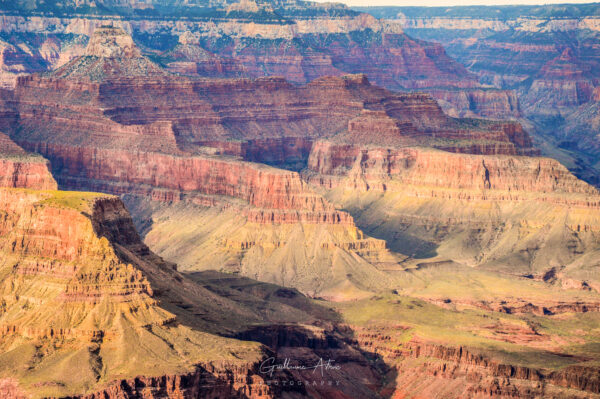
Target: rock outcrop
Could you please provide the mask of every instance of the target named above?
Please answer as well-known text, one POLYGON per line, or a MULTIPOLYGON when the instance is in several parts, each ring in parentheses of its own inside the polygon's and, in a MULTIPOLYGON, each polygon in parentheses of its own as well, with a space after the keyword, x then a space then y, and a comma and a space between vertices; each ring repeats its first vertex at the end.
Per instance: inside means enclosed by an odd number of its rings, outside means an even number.
MULTIPOLYGON (((552 159, 523 157, 461 155, 423 149, 409 148, 405 149, 367 148, 322 141, 315 144, 308 163, 308 174, 315 171, 317 175, 362 178, 368 183, 384 182, 389 179, 404 185, 480 191, 489 190, 490 196, 494 192, 506 192, 517 198, 520 194, 535 193, 552 195, 561 194, 577 194, 590 197, 589 206, 598 205, 592 198, 599 194, 596 189, 572 175, 563 165, 552 159)), ((373 189, 385 189, 380 185, 373 185, 373 189)))
POLYGON ((535 107, 539 113, 548 112, 553 113, 555 109, 566 107, 576 107, 589 102, 593 98, 594 84, 594 78, 591 74, 590 70, 591 66, 581 62, 575 55, 573 49, 566 47, 561 54, 544 65, 533 81, 525 97, 526 104, 535 107))
POLYGON ((154 254, 141 242, 128 213, 118 198, 102 194, 26 189, 0 188, 0 208, 3 216, 0 225, 0 305, 0 386, 6 398, 64 396, 83 398, 141 396, 150 398, 175 397, 263 398, 306 396, 324 398, 360 392, 361 397, 375 398, 381 375, 370 368, 368 358, 337 337, 320 338, 335 320, 332 311, 311 302, 296 291, 253 281, 235 281, 232 288, 201 276, 188 277, 178 272, 174 264, 166 262, 154 254), (264 365, 289 357, 299 364, 317 362, 319 357, 334 357, 341 366, 332 376, 325 372, 332 383, 319 387, 321 379, 307 373, 283 370, 265 371, 264 365), (288 332, 284 341, 281 326, 288 332), (248 292, 242 292, 244 286, 251 288, 248 292))
MULTIPOLYGON (((13 136, 22 146, 47 157, 61 187, 135 196, 140 201, 151 199, 166 204, 205 208, 225 209, 237 215, 237 232, 217 239, 209 234, 204 237, 220 256, 201 256, 185 262, 186 251, 182 250, 169 257, 188 269, 202 270, 216 268, 255 276, 263 262, 270 263, 273 270, 258 272, 263 280, 291 285, 307 292, 334 297, 347 288, 343 284, 350 274, 381 273, 365 259, 381 262, 391 257, 383 242, 366 237, 356 227, 350 214, 337 209, 303 182, 298 173, 249 162, 243 159, 304 167, 314 138, 335 130, 363 107, 366 101, 389 97, 385 105, 394 116, 413 119, 420 129, 427 129, 449 120, 428 96, 395 95, 370 85, 364 76, 324 79, 301 88, 295 87, 281 79, 196 81, 172 76, 165 72, 142 79, 126 72, 139 64, 155 65, 128 47, 131 42, 121 38, 123 31, 112 27, 101 29, 84 56, 74 60, 49 76, 21 77, 10 104, 16 107, 18 121, 6 121, 14 130, 13 136), (338 115, 333 117, 324 110, 332 104, 341 104, 338 115), (292 251, 296 259, 290 263, 283 254, 292 251), (341 267, 332 272, 326 265, 337 262, 341 267), (105 54, 98 46, 108 43, 105 57, 91 54, 105 54), (122 51, 111 47, 120 43, 126 47, 122 51), (305 230, 301 233, 295 232, 297 225, 305 230), (433 109, 434 115, 428 116, 427 109, 433 109)), ((357 292, 370 285, 382 285, 375 279, 363 279, 367 284, 353 278, 357 292)), ((191 235, 181 243, 188 248, 194 239, 191 235)))
MULTIPOLYGON (((2 362, 0 368, 2 376, 28 380, 20 384, 20 389, 38 396, 55 396, 91 394, 103 386, 102 390, 107 396, 128 389, 125 382, 115 384, 115 380, 134 378, 149 366, 152 370, 141 383, 130 385, 133 390, 143 389, 148 394, 157 395, 166 389, 170 395, 209 394, 219 397, 269 397, 269 389, 259 386, 253 363, 261 359, 260 347, 240 343, 238 355, 230 358, 224 353, 202 361, 207 346, 219 340, 222 344, 235 346, 235 342, 197 331, 178 323, 177 315, 162 307, 174 299, 157 292, 161 285, 172 285, 178 275, 172 266, 151 253, 139 240, 126 210, 117 198, 94 194, 12 189, 0 189, 0 205, 4 216, 0 225, 0 249, 2 256, 0 287, 2 300, 0 352, 5 360, 17 352, 20 363, 2 362), (60 370, 47 369, 43 360, 33 367, 20 367, 33 357, 40 359, 62 359, 60 370), (162 364, 151 366, 152 350, 162 351, 162 364), (35 342, 44 352, 29 351, 27 342, 35 342), (135 337, 136 345, 125 345, 126 337, 135 337), (160 277, 162 283, 152 285, 160 277)), ((188 301, 194 296, 187 292, 188 301)))
POLYGON ((543 396, 559 398, 592 398, 598 395, 598 367, 585 356, 569 355, 569 345, 556 336, 554 330, 528 323, 511 315, 488 314, 465 316, 469 313, 456 308, 445 309, 400 295, 388 296, 384 295, 350 304, 346 303, 338 307, 349 325, 337 327, 348 342, 356 342, 365 352, 378 354, 386 363, 386 383, 381 389, 380 394, 391 397, 415 396, 480 397, 509 397, 532 398, 543 396))
POLYGON ((57 189, 57 184, 50 173, 48 161, 39 156, 28 153, 13 142, 9 137, 0 132, 0 187, 19 188, 26 188, 38 190, 53 190, 57 189))
POLYGON ((452 116, 459 117, 481 117, 493 119, 514 119, 522 116, 520 102, 516 92, 511 90, 503 90, 488 88, 481 89, 448 90, 436 89, 427 90, 440 104, 445 113, 452 116))

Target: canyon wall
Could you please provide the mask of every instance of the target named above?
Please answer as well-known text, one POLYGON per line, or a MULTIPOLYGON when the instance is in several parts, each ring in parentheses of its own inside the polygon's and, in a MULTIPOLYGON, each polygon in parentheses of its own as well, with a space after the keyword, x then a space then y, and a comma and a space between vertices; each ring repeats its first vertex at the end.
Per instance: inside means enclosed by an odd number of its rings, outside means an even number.
POLYGON ((7 136, 0 132, 0 187, 19 188, 27 188, 39 190, 57 190, 57 185, 49 170, 49 163, 44 159, 37 155, 29 154, 22 149, 7 136))
POLYGON ((172 222, 156 223, 151 231, 144 231, 146 241, 186 270, 203 270, 215 268, 297 288, 310 295, 339 300, 390 286, 379 269, 397 261, 382 241, 365 236, 348 213, 336 209, 333 204, 304 183, 298 173, 250 163, 258 161, 299 170, 306 166, 314 141, 329 137, 334 141, 359 144, 388 145, 396 148, 421 145, 461 153, 506 154, 536 154, 531 140, 520 124, 448 117, 430 95, 422 93, 394 93, 371 84, 365 75, 319 78, 303 86, 295 86, 281 78, 241 79, 193 79, 173 76, 139 53, 122 28, 100 27, 83 55, 51 73, 20 77, 14 90, 3 105, 16 116, 3 120, 14 139, 25 148, 46 156, 61 187, 130 196, 128 202, 141 228, 156 215, 165 214, 171 222, 183 217, 197 222, 175 243, 165 244, 165 237, 172 237, 172 222), (218 209, 228 218, 219 226, 209 218, 218 209), (139 67, 152 72, 150 77, 139 77, 139 67), (147 200, 159 201, 159 205, 147 205, 147 200))
POLYGON ((398 150, 383 148, 366 148, 321 141, 315 144, 309 160, 307 173, 316 172, 316 176, 321 175, 339 176, 358 175, 362 177, 368 182, 375 182, 379 179, 383 181, 387 179, 403 184, 467 190, 493 190, 510 192, 516 196, 522 193, 568 194, 573 193, 595 197, 598 193, 596 189, 572 175, 567 169, 555 160, 542 158, 500 156, 492 157, 454 154, 431 150, 410 148, 398 150))
POLYGON ((338 4, 300 3, 262 4, 231 10, 231 4, 214 3, 208 4, 180 4, 167 7, 157 4, 146 4, 141 8, 133 4, 101 5, 102 11, 95 10, 98 4, 68 6, 47 4, 38 5, 39 13, 22 5, 1 9, 0 30, 11 35, 5 45, 5 55, 0 78, 4 87, 15 87, 16 77, 28 73, 52 70, 85 53, 85 44, 97 28, 108 23, 121 26, 157 60, 170 71, 186 75, 216 78, 281 76, 294 83, 306 83, 323 76, 338 76, 363 72, 376 84, 394 90, 435 90, 437 97, 446 101, 446 109, 458 115, 513 119, 519 116, 518 110, 504 99, 513 95, 510 91, 498 90, 495 96, 466 94, 463 89, 482 88, 475 76, 447 55, 443 47, 437 44, 411 38, 404 33, 399 23, 376 19, 365 13, 358 13, 338 4), (464 102, 464 95, 470 96, 470 105, 464 102), (25 41, 22 36, 34 37, 25 41), (145 12, 153 15, 145 17, 145 12))
MULTIPOLYGON (((600 147, 597 138, 598 126, 597 113, 598 103, 594 94, 599 83, 598 49, 596 45, 600 32, 597 6, 588 4, 559 6, 553 5, 538 6, 424 8, 376 7, 359 9, 380 18, 386 18, 401 25, 409 35, 425 40, 430 40, 443 44, 449 54, 477 76, 481 84, 501 90, 515 90, 519 101, 521 116, 528 119, 531 131, 537 135, 545 148, 545 154, 569 162, 569 168, 587 181, 597 184, 599 173, 594 163, 600 147)), ((447 111, 460 115, 459 111, 444 103, 446 95, 435 95, 447 111)), ((492 104, 498 103, 499 97, 492 104)))
POLYGON ((555 160, 539 158, 453 154, 431 150, 411 148, 403 149, 377 148, 323 141, 315 144, 303 177, 332 201, 356 216, 355 223, 371 236, 386 240, 389 246, 402 254, 435 260, 451 260, 489 270, 501 270, 507 273, 542 277, 552 270, 546 279, 578 287, 599 287, 597 272, 583 265, 598 247, 600 196, 595 188, 579 180, 555 160))
MULTIPOLYGON (((380 375, 369 367, 368 359, 355 349, 333 337, 317 347, 321 329, 318 324, 329 325, 334 319, 329 311, 320 309, 294 290, 263 284, 266 289, 281 292, 281 301, 263 299, 259 294, 244 294, 223 284, 201 279, 197 281, 178 272, 175 265, 160 259, 142 243, 122 202, 116 197, 91 193, 0 188, 0 206, 3 216, 0 226, 0 290, 2 298, 0 353, 6 361, 0 364, 0 384, 6 397, 53 396, 92 398, 140 395, 151 398, 168 397, 262 398, 307 396, 323 398, 360 392, 361 397, 375 398, 380 375), (310 386, 306 381, 317 380, 308 373, 282 370, 268 376, 259 366, 273 357, 293 357, 295 361, 310 363, 316 358, 333 354, 344 368, 330 377, 336 385, 310 386), (17 363, 39 361, 27 368, 16 367, 11 357, 18 353, 17 363), (282 336, 277 323, 284 323, 289 341, 277 341, 282 336), (282 386, 280 381, 302 381, 294 385, 282 386), (41 352, 29 350, 31 343, 45 350, 41 352), (56 359, 62 364, 58 370, 51 365, 56 359), (317 325, 295 325, 303 322, 317 325), (369 379, 356 379, 359 374, 369 379), (266 380, 278 380, 278 385, 266 380)), ((253 282, 253 291, 261 290, 261 283, 253 282)))
POLYGON ((163 276, 163 284, 168 284, 175 271, 147 249, 139 240, 126 210, 118 199, 96 194, 0 189, 0 203, 5 216, 0 227, 0 250, 3 254, 2 273, 3 310, 0 320, 3 337, 0 348, 21 353, 23 361, 27 356, 26 345, 20 341, 24 338, 55 348, 41 355, 63 359, 63 367, 78 371, 73 379, 62 371, 44 371, 44 362, 29 370, 11 369, 10 364, 1 365, 3 377, 28 378, 28 382, 20 384, 20 389, 38 394, 59 395, 92 392, 104 385, 103 392, 109 396, 125 389, 126 384, 111 385, 122 376, 136 377, 146 366, 150 352, 139 345, 122 345, 122 339, 132 333, 136 340, 163 351, 166 363, 154 369, 143 384, 148 394, 153 388, 156 395, 166 388, 172 394, 202 393, 199 389, 218 397, 271 397, 267 388, 253 387, 253 361, 259 361, 261 354, 259 348, 240 344, 240 354, 246 351, 247 361, 230 361, 224 358, 221 366, 217 355, 200 371, 180 377, 186 367, 181 362, 201 363, 202 341, 206 339, 202 334, 185 327, 170 329, 177 316, 159 306, 151 282, 159 275, 163 276), (196 338, 196 343, 185 350, 191 350, 185 361, 174 346, 158 348, 155 336, 174 344, 183 337, 196 338), (82 359, 72 356, 83 348, 90 356, 82 359), (68 348, 52 345, 65 339, 72 340, 68 348), (97 362, 104 364, 103 378, 98 375, 97 362), (137 358, 124 363, 119 354, 128 350, 127 359, 137 358), (173 373, 170 378, 158 377, 160 373, 173 373), (201 380, 207 383, 205 388, 195 383, 201 380))

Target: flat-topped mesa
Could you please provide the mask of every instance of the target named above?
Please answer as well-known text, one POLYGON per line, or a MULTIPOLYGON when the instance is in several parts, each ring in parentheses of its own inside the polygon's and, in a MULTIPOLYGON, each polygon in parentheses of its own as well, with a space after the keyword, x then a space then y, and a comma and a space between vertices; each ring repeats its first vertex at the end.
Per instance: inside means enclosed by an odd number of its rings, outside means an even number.
POLYGON ((40 190, 53 190, 57 189, 57 184, 49 170, 49 162, 38 155, 30 154, 25 151, 4 134, 0 132, 0 187, 15 188, 26 188, 40 190))

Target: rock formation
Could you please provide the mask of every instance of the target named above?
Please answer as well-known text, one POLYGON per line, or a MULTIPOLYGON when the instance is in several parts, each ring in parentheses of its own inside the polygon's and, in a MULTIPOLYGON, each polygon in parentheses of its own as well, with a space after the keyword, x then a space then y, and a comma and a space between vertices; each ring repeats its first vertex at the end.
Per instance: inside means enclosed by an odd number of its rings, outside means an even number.
MULTIPOLYGON (((293 162, 305 164, 314 137, 333 131, 363 105, 354 98, 363 96, 369 99, 389 95, 387 107, 390 113, 414 119, 423 130, 449 119, 424 95, 394 97, 389 93, 370 85, 364 77, 333 78, 297 89, 281 79, 194 81, 171 76, 130 48, 122 30, 110 27, 101 29, 88 48, 89 54, 72 61, 49 76, 21 77, 10 104, 15 104, 18 122, 6 117, 6 126, 13 126, 13 137, 22 145, 48 158, 61 187, 137 196, 138 200, 150 199, 169 204, 180 202, 193 206, 233 209, 240 217, 237 234, 232 233, 225 239, 206 239, 219 248, 219 257, 202 256, 182 263, 182 267, 196 269, 219 268, 255 276, 262 263, 270 263, 274 269, 268 274, 257 274, 265 280, 292 285, 312 294, 336 296, 336 291, 347 290, 348 275, 381 274, 365 258, 376 263, 386 261, 391 257, 383 242, 365 237, 355 226, 351 216, 341 211, 307 186, 297 173, 248 162, 241 159, 286 164, 293 162), (330 102, 341 102, 340 114, 333 119, 321 111, 329 104, 318 97, 326 92, 330 102), (152 77, 141 79, 136 72, 126 73, 141 64, 160 71, 152 77), (420 101, 426 101, 437 115, 425 120, 426 110, 417 108, 420 101), (270 155, 261 149, 281 147, 284 151, 270 155), (292 262, 282 254, 304 252, 292 262), (339 268, 332 271, 322 266, 337 262, 339 268), (282 100, 275 107, 268 98, 273 96, 282 100), (304 226, 303 234, 294 233, 295 226, 304 226), (335 99, 330 89, 336 90, 344 97, 335 99), (256 232, 272 231, 272 235, 254 236, 256 232), (127 47, 121 51, 112 47, 120 43, 127 47), (298 264, 319 272, 297 269, 298 264), (263 251, 261 256, 251 255, 256 250, 263 251), (260 95, 267 103, 256 103, 260 95), (97 47, 107 44, 107 51, 97 47), (237 144, 232 139, 246 139, 237 144)), ((386 285, 377 279, 353 277, 350 286, 359 291, 369 287, 386 285)), ((185 247, 194 238, 187 237, 185 247)))
POLYGON ((577 59, 572 49, 567 46, 560 55, 545 64, 534 79, 527 93, 526 100, 526 104, 535 106, 539 113, 548 112, 553 112, 557 108, 579 106, 590 101, 593 95, 594 85, 594 79, 590 74, 590 66, 577 59))
POLYGON ((577 179, 564 167, 554 160, 539 158, 453 154, 416 148, 399 149, 366 147, 323 141, 315 144, 304 176, 312 184, 323 188, 326 197, 358 217, 356 224, 374 237, 385 239, 391 247, 406 255, 436 259, 452 260, 489 270, 501 270, 507 273, 543 277, 554 267, 553 281, 562 281, 566 286, 576 279, 575 286, 599 288, 598 275, 592 269, 583 266, 584 259, 596 252, 600 197, 596 189, 577 179), (533 215, 527 210, 537 208, 533 215))
MULTIPOLYGON (((597 137, 598 128, 597 105, 594 95, 599 83, 598 47, 594 44, 598 41, 600 27, 597 6, 571 5, 566 6, 546 5, 541 7, 524 6, 480 8, 459 7, 449 8, 371 8, 368 12, 380 18, 388 18, 401 25, 409 35, 443 44, 450 55, 466 66, 468 70, 478 76, 481 83, 502 90, 511 89, 517 92, 522 117, 527 118, 542 142, 547 155, 568 163, 571 170, 593 184, 597 184, 599 173, 595 163, 600 146, 597 137)), ((460 116, 467 103, 461 98, 462 108, 453 109, 452 104, 444 104, 448 95, 433 94, 448 111, 460 116)), ((490 103, 499 105, 500 97, 490 103)))
POLYGON ((39 190, 55 190, 58 186, 49 171, 49 163, 41 157, 33 154, 29 154, 17 145, 9 138, 4 134, 0 133, 0 187, 21 188, 27 188, 39 190))
POLYGON ((154 279, 162 278, 162 284, 186 284, 170 266, 148 251, 132 229, 131 220, 119 199, 94 194, 0 189, 0 203, 5 216, 0 227, 0 250, 3 254, 1 286, 2 300, 0 353, 3 358, 0 368, 3 378, 11 377, 21 381, 20 389, 38 396, 60 396, 90 393, 103 387, 107 393, 122 391, 126 385, 116 381, 132 379, 145 370, 151 370, 144 385, 148 393, 166 388, 173 394, 185 395, 203 389, 218 397, 244 396, 251 393, 256 397, 268 396, 268 390, 252 387, 252 364, 262 357, 259 346, 238 344, 238 355, 218 359, 216 355, 202 360, 208 345, 231 345, 236 343, 182 326, 175 315, 157 302, 169 302, 163 294, 157 294, 151 284, 154 279), (35 358, 61 364, 58 368, 48 367, 43 360, 30 367, 23 366, 35 358), (160 351, 162 360, 154 365, 151 361, 154 351, 160 351), (173 375, 170 384, 158 377, 163 375, 173 375), (207 388, 190 382, 206 380, 207 388), (190 374, 187 378, 174 377, 179 374, 190 374))
POLYGON ((25 73, 55 69, 83 52, 84 45, 95 29, 109 23, 124 27, 157 60, 171 71, 182 74, 215 78, 281 76, 294 83, 306 83, 323 76, 341 76, 346 74, 365 73, 376 84, 393 90, 420 89, 425 90, 434 89, 438 96, 446 100, 446 109, 458 115, 516 119, 519 112, 502 98, 513 96, 511 92, 497 90, 497 96, 465 94, 461 89, 483 88, 466 69, 446 55, 444 48, 436 44, 411 38, 402 31, 399 24, 378 20, 367 14, 357 13, 340 4, 328 3, 324 4, 292 1, 280 2, 245 2, 173 3, 167 7, 160 3, 99 1, 90 3, 77 2, 71 6, 46 2, 37 6, 46 10, 43 16, 30 15, 33 4, 13 5, 7 12, 0 30, 12 34, 26 33, 36 38, 36 43, 14 39, 10 44, 16 48, 28 46, 28 57, 41 60, 41 65, 35 68, 32 62, 23 63, 20 71, 6 64, 6 86, 13 87, 17 76, 25 73), (471 97, 471 104, 464 104, 464 95, 471 97), (51 47, 45 40, 50 32, 51 47))

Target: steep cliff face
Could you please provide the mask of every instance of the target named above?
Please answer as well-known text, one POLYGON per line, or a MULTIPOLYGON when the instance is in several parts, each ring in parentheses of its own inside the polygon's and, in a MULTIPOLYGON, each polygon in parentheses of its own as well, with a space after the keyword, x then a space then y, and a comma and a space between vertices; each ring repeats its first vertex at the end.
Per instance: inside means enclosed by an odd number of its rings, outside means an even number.
POLYGON ((0 133, 0 187, 17 188, 27 188, 39 190, 55 190, 58 186, 49 171, 49 163, 44 159, 39 156, 27 153, 15 143, 6 135, 0 133))
MULTIPOLYGON (((314 18, 298 15, 278 21, 266 21, 249 15, 248 19, 226 16, 217 23, 203 18, 182 19, 175 24, 169 21, 130 19, 126 16, 116 15, 112 18, 132 32, 149 48, 161 51, 164 63, 174 70, 189 72, 198 76, 224 77, 223 73, 239 72, 248 77, 281 75, 294 82, 305 83, 321 76, 355 73, 368 73, 376 83, 393 88, 420 88, 436 86, 469 87, 476 85, 474 78, 460 65, 448 57, 440 45, 411 39, 396 25, 377 20, 366 14, 352 13, 344 16, 322 15, 314 18), (207 57, 217 60, 223 68, 216 68, 205 62, 207 57), (181 42, 178 47, 169 48, 170 41, 181 42), (379 68, 385 65, 394 68, 379 68)), ((26 16, 4 16, 2 30, 6 32, 16 32, 91 35, 95 28, 105 23, 103 19, 82 16, 76 19, 26 16)), ((307 13, 320 10, 317 5, 304 4, 307 13)))
POLYGON ((598 194, 596 189, 572 175, 567 169, 555 160, 544 158, 485 156, 461 155, 423 149, 410 148, 397 150, 382 148, 365 148, 322 141, 315 144, 309 160, 308 170, 321 175, 335 175, 344 177, 348 175, 364 177, 367 182, 388 179, 403 184, 467 190, 493 190, 510 192, 517 196, 521 193, 567 194, 572 193, 593 196, 598 194))
MULTIPOLYGON (((501 103, 485 96, 471 96, 472 104, 466 108, 460 98, 462 89, 481 88, 475 76, 447 55, 443 47, 434 43, 414 39, 404 34, 400 25, 352 11, 342 5, 333 3, 285 2, 249 3, 169 4, 131 3, 116 5, 85 4, 79 2, 71 6, 45 3, 38 6, 42 14, 31 13, 32 5, 6 7, 0 30, 12 34, 24 34, 37 38, 28 51, 43 62, 37 69, 25 62, 20 72, 7 66, 6 84, 12 87, 18 74, 54 69, 82 53, 85 42, 95 29, 110 20, 132 33, 138 42, 170 71, 187 75, 207 77, 247 77, 282 76, 295 83, 306 83, 323 76, 340 76, 351 73, 364 73, 378 85, 395 90, 435 88, 438 93, 443 90, 456 113, 498 118, 519 116, 507 106, 500 108, 501 103), (40 44, 49 32, 53 37, 52 51, 41 50, 40 44), (97 14, 108 14, 101 18, 97 14)), ((512 95, 506 91, 499 96, 512 95)), ((31 43, 29 39, 18 45, 31 43)))
POLYGON ((448 48, 450 54, 479 76, 481 82, 500 88, 517 88, 526 113, 549 113, 559 111, 563 108, 577 106, 588 102, 598 79, 595 67, 597 50, 593 44, 597 34, 596 17, 592 17, 593 11, 577 5, 570 10, 564 9, 560 10, 547 6, 536 9, 523 9, 519 18, 505 10, 479 9, 468 15, 468 9, 460 7, 448 10, 449 16, 439 16, 439 10, 430 10, 417 17, 412 11, 405 16, 401 10, 389 11, 405 29, 417 37, 426 37, 442 43, 448 48), (472 30, 482 26, 486 33, 472 37, 472 30), (570 19, 570 12, 581 14, 575 19, 570 19), (530 18, 527 12, 543 14, 530 18), (488 13, 480 19, 475 15, 488 13), (495 21, 490 20, 493 14, 495 21))
POLYGON ((150 62, 134 51, 120 29, 102 28, 88 47, 89 54, 66 65, 51 76, 21 77, 12 104, 16 104, 19 121, 13 123, 14 138, 25 147, 49 158, 60 185, 71 189, 100 191, 120 195, 133 194, 141 201, 147 198, 167 204, 181 203, 193 207, 225 208, 236 214, 236 233, 224 238, 220 230, 204 236, 208 246, 219 255, 190 257, 186 254, 196 238, 190 235, 182 240, 179 251, 169 251, 169 258, 192 270, 214 268, 240 272, 250 276, 260 275, 266 281, 283 282, 313 294, 327 292, 332 297, 349 288, 359 291, 378 282, 348 282, 346 268, 380 273, 368 261, 382 262, 390 257, 383 242, 366 237, 355 227, 352 217, 341 211, 307 186, 298 173, 243 161, 239 158, 285 165, 297 163, 297 170, 305 164, 314 137, 334 130, 368 101, 387 98, 385 106, 391 114, 414 120, 422 130, 449 120, 428 96, 389 96, 388 92, 370 85, 364 76, 325 79, 298 89, 281 79, 195 81, 173 77, 165 73, 141 80, 136 74, 120 76, 128 67, 150 62), (331 274, 328 265, 340 264, 334 279, 311 277, 308 268, 323 276, 331 274), (341 104, 336 117, 323 111, 331 103, 341 104), (261 269, 264 262, 272 265, 268 273, 261 269), (97 64, 104 73, 96 79, 97 64), (99 48, 106 42, 110 44, 106 50, 99 48), (428 118, 428 108, 436 113, 428 118), (120 42, 125 49, 114 49, 120 42), (293 257, 298 250, 304 255, 293 257), (262 255, 251 254, 262 250, 262 255))
POLYGON ((535 78, 530 87, 526 97, 527 104, 534 104, 538 107, 538 112, 542 113, 546 110, 552 112, 552 108, 548 110, 550 104, 553 108, 562 107, 574 107, 579 106, 588 102, 592 99, 594 88, 594 79, 590 72, 591 65, 582 64, 580 60, 576 58, 572 49, 567 47, 560 55, 543 66, 539 73, 535 78))
MULTIPOLYGON (((499 124, 473 120, 454 119, 447 116, 430 96, 423 94, 396 94, 371 85, 363 75, 318 79, 303 87, 294 87, 282 79, 193 81, 168 77, 139 80, 135 78, 105 80, 100 83, 80 81, 73 76, 62 78, 62 69, 57 72, 61 77, 44 77, 36 76, 21 78, 15 92, 22 131, 14 139, 24 142, 58 140, 59 135, 80 137, 84 141, 95 141, 95 137, 82 137, 82 129, 104 130, 115 136, 118 143, 130 142, 139 147, 179 154, 182 148, 189 152, 203 152, 202 147, 210 146, 226 154, 241 156, 249 160, 260 160, 261 147, 269 144, 287 147, 284 151, 291 155, 295 152, 298 161, 306 160, 311 140, 330 136, 347 129, 350 122, 363 111, 378 111, 398 125, 414 125, 404 135, 411 138, 412 142, 442 148, 452 148, 453 142, 458 151, 478 153, 478 148, 467 148, 474 140, 489 144, 488 154, 497 143, 501 153, 528 153, 533 151, 531 140, 518 124, 512 123, 499 124), (69 115, 85 109, 87 115, 74 121, 69 115), (66 118, 72 121, 67 125, 61 122, 66 118), (50 136, 49 130, 57 131, 50 136)), ((95 75, 93 71, 83 68, 75 74, 95 75)), ((285 153, 274 157, 273 161, 284 160, 285 153)))
POLYGON ((180 323, 177 314, 163 308, 176 299, 160 292, 162 286, 179 283, 189 301, 194 301, 191 282, 186 283, 170 265, 151 253, 140 241, 120 200, 95 194, 9 189, 0 189, 0 204, 4 216, 0 228, 0 250, 3 254, 1 279, 2 305, 0 320, 3 337, 0 343, 2 377, 18 379, 20 389, 37 397, 91 394, 100 389, 108 396, 129 390, 133 392, 142 388, 151 397, 159 396, 166 390, 169 395, 210 394, 219 397, 270 397, 270 389, 258 387, 253 364, 262 357, 259 346, 229 340, 195 330, 180 323), (216 344, 230 347, 238 354, 232 357, 224 352, 207 355, 206 348, 216 344), (148 376, 140 383, 114 381, 132 379, 141 374, 148 376), (152 360, 154 351, 161 351, 161 359, 158 364, 152 360), (34 367, 23 366, 34 358, 39 359, 34 367), (58 369, 48 366, 48 362, 61 364, 58 369))
POLYGON ((598 275, 590 268, 583 266, 584 260, 596 252, 600 197, 594 188, 576 178, 564 167, 554 160, 540 158, 462 155, 421 149, 370 148, 320 141, 313 148, 305 178, 315 186, 322 187, 326 196, 355 215, 357 225, 374 237, 386 239, 391 248, 406 255, 437 260, 451 260, 487 269, 563 282, 568 286, 575 277, 575 286, 598 288, 598 275), (554 267, 553 277, 545 276, 554 267), (528 208, 538 210, 529 214, 528 208))
MULTIPOLYGON (((6 126, 12 126, 14 139, 26 146, 41 151, 51 159, 53 151, 60 152, 60 145, 76 142, 80 148, 136 149, 180 156, 206 152, 206 145, 217 149, 212 152, 241 156, 249 160, 277 163, 300 162, 306 159, 312 140, 333 135, 348 128, 351 135, 368 126, 394 124, 402 128, 393 134, 401 145, 404 139, 413 144, 421 144, 464 152, 481 152, 472 142, 481 142, 484 153, 494 152, 497 146, 499 153, 527 153, 533 151, 530 139, 518 124, 510 123, 504 124, 449 118, 429 95, 421 94, 396 94, 372 85, 363 74, 334 78, 320 78, 305 86, 295 87, 280 78, 224 80, 191 80, 170 76, 138 53, 122 30, 105 26, 89 44, 86 55, 72 61, 49 76, 38 75, 20 78, 13 97, 6 103, 14 107, 19 120, 5 120, 6 126), (282 154, 265 155, 262 149, 283 146, 282 154), (141 69, 156 71, 151 77, 139 78, 139 65, 146 65, 141 69), (104 139, 111 136, 111 143, 104 139)), ((64 160, 53 169, 63 169, 64 160)), ((62 158, 70 154, 56 155, 62 158)))
MULTIPOLYGON (((546 154, 560 159, 571 158, 569 168, 579 176, 595 184, 598 182, 598 171, 595 165, 599 147, 597 137, 598 127, 594 96, 600 78, 598 60, 598 10, 596 5, 557 5, 540 6, 424 8, 372 8, 364 10, 379 18, 387 18, 400 24, 410 36, 442 43, 449 54, 478 76, 480 83, 504 90, 513 90, 517 93, 522 116, 529 119, 546 147, 546 154)), ((447 111, 460 115, 459 111, 444 103, 444 96, 434 94, 447 111)))
POLYGON ((305 298, 295 290, 216 273, 188 277, 176 271, 176 267, 155 255, 142 243, 122 202, 117 197, 83 192, 43 191, 0 188, 0 207, 3 216, 0 225, 0 250, 3 260, 0 266, 0 360, 0 386, 6 398, 62 396, 83 398, 137 396, 152 398, 198 397, 233 398, 312 397, 319 398, 350 397, 357 392, 364 398, 376 398, 381 375, 357 348, 331 332, 336 319, 334 312, 305 298), (310 366, 320 358, 335 358, 336 371, 325 370, 318 378, 309 372, 283 370, 265 371, 264 365, 291 359, 296 364, 310 366), (333 381, 321 387, 320 380, 333 381))
MULTIPOLYGON (((396 94, 372 85, 364 75, 321 78, 299 88, 279 78, 220 80, 193 80, 169 75, 138 53, 121 28, 103 27, 89 44, 86 55, 70 62, 52 74, 21 77, 9 105, 14 106, 19 119, 5 122, 12 127, 13 138, 27 149, 42 154, 50 160, 53 172, 62 187, 106 192, 120 195, 131 194, 168 203, 182 202, 185 206, 225 208, 243 218, 235 218, 228 235, 212 223, 213 231, 181 238, 180 244, 166 246, 157 233, 172 226, 156 226, 151 243, 163 254, 189 270, 216 268, 295 287, 308 294, 339 298, 388 285, 385 280, 366 276, 381 276, 378 266, 396 261, 382 242, 364 236, 348 213, 336 210, 332 204, 307 186, 297 173, 261 166, 246 161, 266 162, 298 170, 304 167, 314 140, 335 135, 336 139, 366 144, 374 128, 394 146, 417 145, 432 146, 458 152, 517 154, 535 151, 527 135, 518 124, 449 118, 429 95, 420 93, 396 94), (157 72, 141 79, 135 71, 140 64, 157 72), (189 250, 200 242, 211 255, 200 256, 196 250, 189 250)), ((200 224, 205 224, 204 216, 211 213, 204 208, 197 211, 200 224)))
POLYGON ((432 89, 427 91, 440 103, 440 105, 446 114, 456 117, 481 117, 495 119, 514 119, 522 116, 520 103, 516 92, 511 90, 502 90, 487 88, 483 89, 448 90, 432 89))

